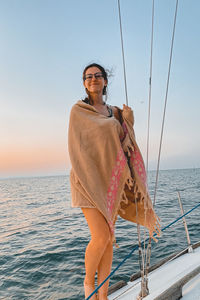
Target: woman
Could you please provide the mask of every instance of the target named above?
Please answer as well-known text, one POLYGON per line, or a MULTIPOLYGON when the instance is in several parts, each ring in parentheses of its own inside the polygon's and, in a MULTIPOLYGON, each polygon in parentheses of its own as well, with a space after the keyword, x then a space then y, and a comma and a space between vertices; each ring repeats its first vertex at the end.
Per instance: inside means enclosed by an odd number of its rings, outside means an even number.
MULTIPOLYGON (((70 118, 68 140, 70 158, 72 166, 70 176, 72 199, 72 207, 81 207, 83 213, 86 219, 91 235, 91 239, 86 249, 85 256, 85 276, 84 285, 86 298, 91 294, 95 287, 95 274, 97 271, 98 279, 98 285, 108 276, 111 270, 113 253, 114 229, 114 225, 118 214, 122 217, 133 222, 146 226, 149 230, 150 236, 152 236, 154 231, 159 231, 159 227, 156 215, 153 210, 146 186, 146 180, 144 166, 139 149, 136 143, 133 128, 133 113, 130 107, 123 105, 123 110, 106 104, 102 98, 107 92, 108 78, 107 73, 103 67, 95 63, 87 66, 83 72, 83 83, 88 96, 85 100, 79 101, 72 107, 70 118)), ((91 299, 107 300, 109 280, 98 290, 98 298, 95 294, 91 299)))

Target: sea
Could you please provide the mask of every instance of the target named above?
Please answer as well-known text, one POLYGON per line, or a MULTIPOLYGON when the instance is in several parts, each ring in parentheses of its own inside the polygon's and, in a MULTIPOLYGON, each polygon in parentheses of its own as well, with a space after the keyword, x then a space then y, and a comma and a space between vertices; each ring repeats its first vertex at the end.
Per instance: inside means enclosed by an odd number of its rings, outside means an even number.
MULTIPOLYGON (((18 300, 26 299, 49 300, 68 299, 75 300, 84 299, 83 281, 85 272, 84 267, 84 259, 85 249, 90 239, 88 227, 80 208, 71 208, 69 176, 36 177, 1 179, 0 184, 0 300, 18 300)), ((193 169, 166 170, 160 171, 156 196, 155 209, 161 221, 162 229, 181 215, 178 198, 179 191, 185 213, 200 202, 200 168, 193 169)), ((182 220, 179 221, 164 231, 156 244, 152 241, 151 265, 175 252, 182 250, 188 245, 182 220)), ((116 238, 119 248, 114 247, 113 265, 112 270, 128 255, 133 247, 138 244, 137 228, 135 224, 124 220, 119 217, 116 224, 116 238)), ((122 280, 129 281, 131 275, 139 271, 138 251, 135 251, 114 274, 110 281, 110 285, 122 280)), ((191 243, 199 242, 200 238, 200 207, 186 216, 191 243)), ((148 175, 150 193, 152 198, 154 194, 156 172, 151 170, 148 175)), ((142 240, 148 235, 143 229, 141 235, 142 240)))

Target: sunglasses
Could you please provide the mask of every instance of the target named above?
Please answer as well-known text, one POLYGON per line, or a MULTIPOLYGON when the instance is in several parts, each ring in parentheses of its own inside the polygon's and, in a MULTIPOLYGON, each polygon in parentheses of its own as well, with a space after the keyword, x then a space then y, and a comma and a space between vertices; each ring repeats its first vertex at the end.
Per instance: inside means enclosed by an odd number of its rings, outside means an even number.
POLYGON ((83 81, 87 80, 88 81, 92 80, 92 79, 94 75, 95 79, 99 80, 99 79, 103 78, 103 74, 100 72, 98 72, 94 74, 89 74, 85 75, 83 79, 85 80, 83 81))

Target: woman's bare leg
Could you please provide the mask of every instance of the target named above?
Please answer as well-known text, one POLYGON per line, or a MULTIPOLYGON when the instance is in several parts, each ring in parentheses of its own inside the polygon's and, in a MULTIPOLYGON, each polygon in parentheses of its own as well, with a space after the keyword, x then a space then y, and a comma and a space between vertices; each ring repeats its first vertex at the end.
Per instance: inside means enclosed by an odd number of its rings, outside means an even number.
MULTIPOLYGON (((104 253, 107 247, 110 242, 111 238, 109 227, 103 215, 95 208, 81 208, 87 221, 90 231, 91 235, 91 239, 86 249, 85 256, 85 266, 86 274, 84 282, 85 290, 85 297, 87 298, 91 293, 94 289, 95 285, 95 274, 97 270, 104 253)), ((90 300, 95 300, 96 298, 94 297, 90 300)))
MULTIPOLYGON (((113 253, 113 246, 112 241, 110 241, 107 246, 99 264, 98 269, 98 285, 104 281, 110 273, 111 272, 113 253)), ((106 300, 108 299, 107 296, 109 284, 109 280, 108 279, 100 289, 99 288, 98 294, 99 300, 106 300)))

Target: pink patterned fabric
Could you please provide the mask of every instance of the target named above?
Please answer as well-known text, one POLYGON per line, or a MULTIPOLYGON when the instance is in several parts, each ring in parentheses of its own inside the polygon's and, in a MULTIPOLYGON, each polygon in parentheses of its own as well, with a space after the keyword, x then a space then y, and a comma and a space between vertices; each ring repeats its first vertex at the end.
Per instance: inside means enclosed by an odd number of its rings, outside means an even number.
POLYGON ((131 149, 130 153, 131 151, 131 160, 134 166, 134 167, 139 175, 141 180, 145 186, 147 185, 146 180, 146 173, 142 157, 139 151, 137 150, 139 149, 135 149, 133 152, 131 149))
POLYGON ((114 204, 116 200, 119 183, 120 179, 127 161, 122 148, 121 148, 117 155, 116 162, 116 163, 112 171, 111 180, 108 189, 107 194, 107 198, 106 200, 108 213, 109 219, 109 224, 112 231, 113 232, 114 232, 113 223, 111 220, 112 220, 112 216, 114 204))
MULTIPOLYGON (((146 172, 142 156, 140 152, 137 148, 138 147, 134 147, 134 151, 133 152, 130 148, 129 150, 131 154, 130 158, 134 168, 137 172, 141 180, 146 187, 147 188, 146 176, 146 172)), ((128 130, 126 125, 124 121, 122 125, 122 126, 124 133, 124 138, 122 139, 126 139, 125 138, 128 133, 128 130)))
POLYGON ((123 134, 124 132, 123 136, 120 136, 120 141, 123 142, 124 138, 125 140, 126 135, 128 132, 125 122, 122 123, 123 134))

